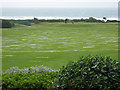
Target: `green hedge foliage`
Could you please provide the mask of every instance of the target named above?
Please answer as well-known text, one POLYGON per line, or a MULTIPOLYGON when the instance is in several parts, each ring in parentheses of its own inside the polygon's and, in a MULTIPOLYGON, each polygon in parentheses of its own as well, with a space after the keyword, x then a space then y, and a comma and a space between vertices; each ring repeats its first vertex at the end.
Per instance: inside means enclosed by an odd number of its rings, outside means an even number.
POLYGON ((43 72, 38 74, 34 73, 28 73, 30 72, 26 73, 18 72, 17 73, 5 74, 3 75, 2 82, 2 86, 3 90, 14 89, 22 90, 27 89, 38 89, 45 90, 52 87, 52 82, 53 84, 54 79, 56 76, 56 72, 43 72))
POLYGON ((10 28, 14 26, 14 23, 12 22, 10 22, 6 20, 1 20, 0 25, 1 23, 0 28, 10 28))
POLYGON ((69 89, 79 90, 84 89, 94 89, 109 90, 109 89, 113 90, 120 89, 120 66, 119 66, 120 64, 114 60, 113 61, 110 57, 94 56, 89 56, 85 57, 81 57, 78 61, 74 62, 71 62, 65 66, 62 67, 59 72, 59 77, 57 81, 59 81, 56 83, 58 83, 60 87, 66 90, 69 89))
POLYGON ((11 89, 31 89, 29 88, 40 90, 44 90, 48 89, 49 90, 53 89, 62 90, 87 90, 91 89, 102 90, 119 90, 120 88, 120 63, 114 60, 109 57, 99 56, 88 56, 86 57, 81 57, 78 61, 72 62, 73 61, 69 62, 66 66, 64 66, 58 70, 60 71, 48 69, 42 66, 38 67, 33 67, 29 68, 21 69, 15 67, 8 70, 7 72, 3 73, 2 80, 2 86, 4 90, 11 89), (15 71, 15 72, 13 71, 14 69, 15 71))

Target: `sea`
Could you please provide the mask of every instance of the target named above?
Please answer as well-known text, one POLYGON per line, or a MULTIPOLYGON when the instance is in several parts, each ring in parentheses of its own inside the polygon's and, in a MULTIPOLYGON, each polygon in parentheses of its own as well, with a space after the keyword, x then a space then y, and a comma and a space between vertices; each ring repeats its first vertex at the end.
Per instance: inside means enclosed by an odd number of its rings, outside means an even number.
POLYGON ((2 8, 2 16, 0 16, 1 19, 33 19, 35 17, 39 19, 66 19, 64 18, 77 19, 86 18, 93 17, 97 19, 103 19, 101 18, 106 17, 108 19, 113 20, 117 20, 118 18, 118 9, 116 8, 2 8))

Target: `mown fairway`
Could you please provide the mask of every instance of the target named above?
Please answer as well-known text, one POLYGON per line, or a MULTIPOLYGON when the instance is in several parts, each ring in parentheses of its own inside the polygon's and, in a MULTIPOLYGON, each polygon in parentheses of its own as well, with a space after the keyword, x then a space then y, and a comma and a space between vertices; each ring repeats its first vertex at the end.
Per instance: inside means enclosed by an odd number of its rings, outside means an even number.
POLYGON ((66 64, 71 60, 74 61, 80 59, 78 58, 82 56, 95 55, 103 55, 110 56, 114 59, 118 59, 118 27, 117 23, 77 23, 73 24, 69 23, 70 24, 58 23, 39 23, 41 24, 29 26, 17 25, 13 28, 9 29, 3 29, 2 32, 2 37, 3 41, 2 44, 3 54, 2 59, 3 71, 4 71, 10 68, 10 67, 17 66, 21 68, 33 66, 38 65, 36 66, 43 65, 49 67, 53 69, 58 69, 62 66, 66 64))

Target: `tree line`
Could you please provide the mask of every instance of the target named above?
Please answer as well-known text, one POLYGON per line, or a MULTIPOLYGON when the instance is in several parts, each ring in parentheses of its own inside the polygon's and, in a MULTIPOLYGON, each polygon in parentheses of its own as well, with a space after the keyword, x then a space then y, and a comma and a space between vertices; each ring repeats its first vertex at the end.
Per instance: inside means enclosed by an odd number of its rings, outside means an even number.
MULTIPOLYGON (((14 26, 16 24, 21 24, 29 26, 31 26, 31 24, 37 24, 43 22, 51 22, 49 23, 54 22, 65 22, 65 20, 63 19, 49 19, 45 20, 47 19, 41 19, 36 18, 32 19, 20 20, 13 20, 15 19, 7 20, 2 20, 1 18, 0 27, 1 28, 10 28, 14 26)), ((89 19, 82 19, 84 18, 78 19, 74 19, 71 21, 76 22, 95 22, 99 23, 112 22, 119 22, 116 20, 107 20, 107 18, 105 17, 103 17, 103 20, 98 20, 92 17, 87 18, 89 19)))

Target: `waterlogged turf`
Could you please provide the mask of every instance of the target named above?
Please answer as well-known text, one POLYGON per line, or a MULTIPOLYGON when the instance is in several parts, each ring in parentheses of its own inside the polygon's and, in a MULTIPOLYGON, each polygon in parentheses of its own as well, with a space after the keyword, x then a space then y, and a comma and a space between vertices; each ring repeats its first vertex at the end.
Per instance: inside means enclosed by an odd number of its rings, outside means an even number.
POLYGON ((16 25, 14 28, 8 29, 3 29, 2 32, 2 38, 3 40, 2 45, 3 53, 2 58, 2 62, 3 68, 2 66, 3 71, 4 71, 10 68, 10 67, 17 66, 20 68, 29 67, 37 65, 37 66, 42 65, 46 66, 53 69, 58 69, 62 66, 68 63, 70 60, 75 61, 79 59, 79 57, 83 56, 94 55, 99 55, 110 56, 114 59, 118 59, 118 24, 116 23, 77 23, 73 24, 69 23, 70 24, 58 23, 40 23, 40 24, 29 26, 20 25, 16 25))

